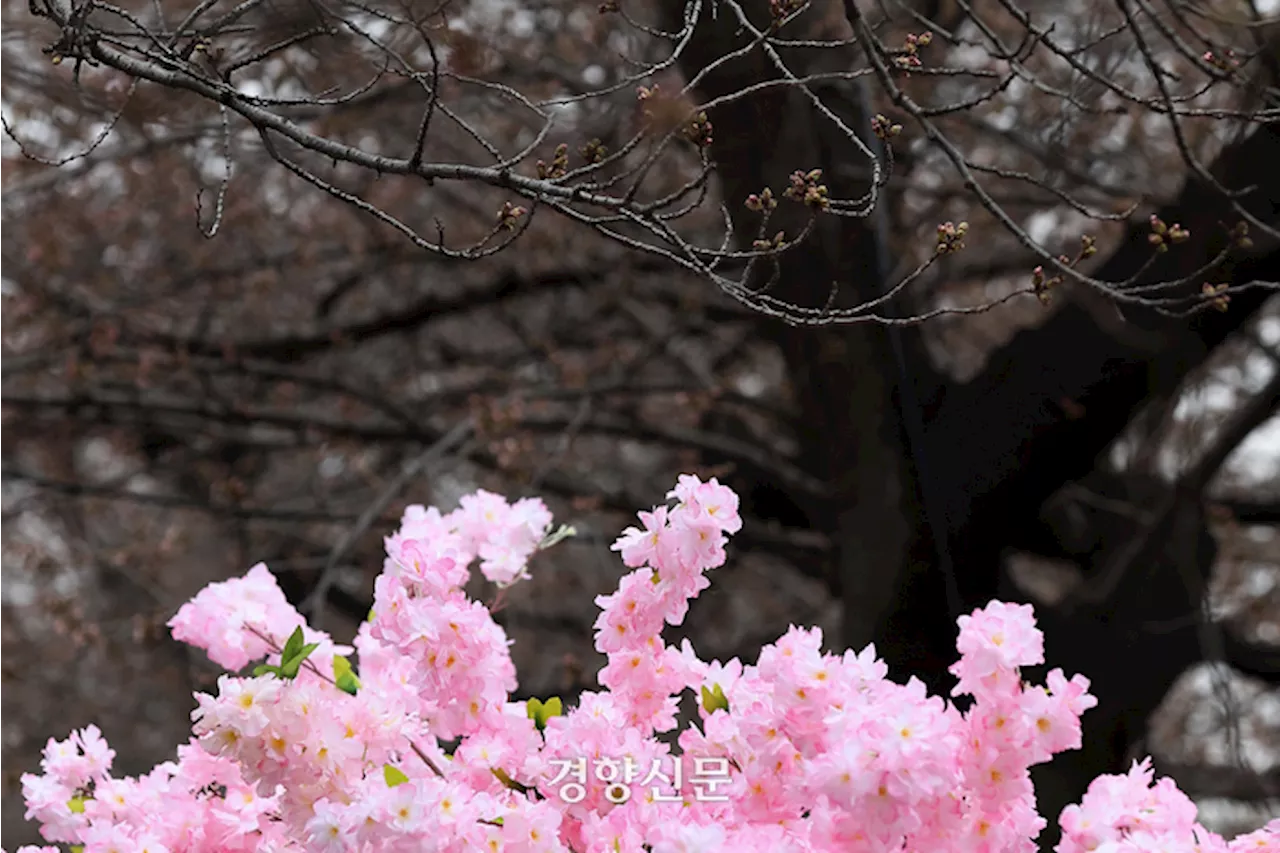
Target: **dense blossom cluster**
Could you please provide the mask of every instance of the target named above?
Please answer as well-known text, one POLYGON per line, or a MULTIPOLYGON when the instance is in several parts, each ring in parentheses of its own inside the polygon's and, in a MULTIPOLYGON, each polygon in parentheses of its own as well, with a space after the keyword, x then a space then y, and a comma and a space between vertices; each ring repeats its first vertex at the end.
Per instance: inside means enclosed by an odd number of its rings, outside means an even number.
MULTIPOLYGON (((199 593, 170 622, 175 637, 206 650, 214 661, 234 670, 266 657, 255 677, 221 677, 217 696, 197 695, 193 741, 141 778, 114 778, 110 771, 113 753, 93 726, 46 746, 42 775, 23 776, 29 816, 41 822, 44 838, 98 851, 441 851, 706 853, 710 851, 1030 851, 1046 820, 1038 814, 1027 768, 1080 745, 1080 715, 1094 704, 1085 678, 1052 671, 1043 687, 1024 683, 1019 667, 1043 663, 1043 644, 1030 607, 995 603, 960 619, 955 693, 974 697, 966 713, 927 693, 920 682, 892 683, 873 648, 824 655, 820 631, 793 628, 749 665, 701 661, 687 640, 678 650, 662 642, 663 627, 682 623, 691 600, 709 585, 705 572, 724 563, 726 538, 740 528, 736 494, 721 484, 683 475, 664 506, 647 513, 613 545, 631 571, 614 594, 597 598, 596 646, 609 661, 598 677, 604 691, 583 693, 577 707, 561 714, 560 703, 510 702, 516 683, 507 637, 488 610, 463 593, 472 561, 499 586, 523 578, 529 558, 546 540, 552 516, 541 502, 476 493, 451 514, 411 506, 388 547, 372 614, 355 639, 360 677, 354 678, 344 647, 306 626, 264 567, 199 593), (582 759, 645 768, 673 762, 719 762, 730 771, 721 797, 703 800, 666 777, 642 795, 620 797, 608 777, 584 777, 579 797, 564 797, 553 769, 582 759), (657 734, 676 729, 678 698, 688 689, 701 697, 700 722, 678 734, 679 758, 657 734)), ((1081 803, 1063 812, 1060 853, 1142 853, 1146 851, 1225 853, 1276 849, 1280 823, 1229 843, 1197 825, 1194 805, 1166 778, 1155 784, 1145 762, 1123 776, 1098 778, 1081 803)))

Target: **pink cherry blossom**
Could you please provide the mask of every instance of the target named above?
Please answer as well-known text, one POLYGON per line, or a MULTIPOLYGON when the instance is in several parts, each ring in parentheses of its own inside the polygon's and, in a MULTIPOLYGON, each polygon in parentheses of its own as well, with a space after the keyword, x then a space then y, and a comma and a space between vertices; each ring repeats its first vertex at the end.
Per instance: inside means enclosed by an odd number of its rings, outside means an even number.
MULTIPOLYGON (((529 703, 510 701, 517 684, 506 634, 486 607, 464 593, 473 562, 490 581, 506 587, 529 575, 529 561, 550 529, 551 515, 540 501, 476 492, 451 513, 411 505, 387 543, 384 570, 375 582, 374 612, 358 632, 359 680, 354 695, 334 685, 337 657, 353 651, 305 625, 264 566, 202 591, 170 621, 175 634, 234 670, 262 657, 279 665, 281 645, 297 626, 317 645, 296 676, 221 677, 215 695, 197 694, 192 742, 142 778, 112 777, 113 752, 93 726, 46 745, 40 773, 23 775, 23 795, 45 838, 96 850, 195 851, 494 851, 580 853, 627 850, 825 853, 836 850, 948 853, 1030 853, 1047 820, 1037 812, 1029 768, 1080 744, 1080 716, 1095 704, 1087 679, 1052 670, 1043 686, 1026 684, 1020 668, 1044 662, 1043 641, 1030 606, 995 603, 959 619, 957 690, 975 698, 964 714, 914 680, 895 684, 873 648, 824 654, 821 631, 793 626, 752 663, 702 661, 687 639, 676 649, 662 641, 664 625, 678 625, 725 556, 726 537, 740 529, 737 496, 716 481, 684 475, 669 496, 678 502, 639 515, 644 529, 629 528, 614 545, 631 571, 613 594, 597 597, 596 646, 608 659, 597 677, 604 690, 584 692, 576 706, 534 723, 529 703), (609 779, 584 772, 581 797, 567 799, 551 780, 557 765, 583 758, 616 774, 672 765, 672 749, 655 735, 676 728, 679 699, 689 689, 698 701, 700 723, 678 733, 681 763, 724 769, 720 800, 692 796, 687 780, 658 779, 621 800, 609 779)), ((1063 811, 1060 851, 1228 853, 1278 849, 1280 822, 1229 843, 1198 825, 1192 801, 1143 761, 1124 774, 1096 779, 1081 803, 1063 811)))

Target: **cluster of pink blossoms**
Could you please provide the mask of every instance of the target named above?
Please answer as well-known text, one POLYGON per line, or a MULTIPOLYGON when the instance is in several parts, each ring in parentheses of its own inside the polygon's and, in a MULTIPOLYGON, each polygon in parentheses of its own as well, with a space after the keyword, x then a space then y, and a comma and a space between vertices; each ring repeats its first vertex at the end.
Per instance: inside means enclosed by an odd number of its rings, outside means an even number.
MULTIPOLYGON (((1080 745, 1080 715, 1095 703, 1085 678, 1052 671, 1045 687, 1024 684, 1019 668, 1043 663, 1043 644, 1030 607, 995 603, 960 619, 955 693, 975 698, 963 714, 915 682, 893 684, 873 648, 824 655, 820 631, 793 628, 751 665, 701 661, 687 641, 678 650, 662 642, 663 627, 682 623, 691 600, 709 585, 705 572, 724 563, 726 537, 740 529, 736 494, 719 483, 682 475, 668 506, 640 515, 643 528, 628 528, 614 546, 630 569, 614 594, 597 598, 596 646, 609 660, 598 679, 605 691, 584 693, 576 708, 508 701, 516 682, 505 633, 486 608, 463 593, 474 560, 488 579, 504 586, 525 576, 528 559, 544 542, 552 517, 540 501, 508 502, 480 491, 450 515, 412 506, 387 544, 387 561, 375 588, 374 610, 354 641, 360 676, 354 680, 345 647, 306 627, 264 566, 203 591, 170 622, 175 636, 205 650, 219 664, 236 670, 259 658, 286 670, 292 632, 309 644, 294 677, 279 672, 219 679, 217 696, 197 695, 193 741, 143 778, 112 777, 112 752, 93 726, 47 746, 41 774, 22 777, 29 816, 41 822, 45 839, 84 846, 83 853, 127 851, 485 851, 523 853, 855 851, 966 853, 1031 851, 1046 821, 1038 814, 1027 768, 1080 745), (679 733, 680 761, 718 761, 732 769, 721 799, 702 801, 670 779, 635 797, 612 797, 608 780, 585 777, 581 797, 563 798, 552 768, 578 760, 623 762, 643 768, 676 760, 658 734, 676 729, 678 698, 688 689, 701 696, 700 723, 679 733)), ((1279 848, 1280 822, 1229 843, 1197 825, 1194 805, 1166 778, 1156 783, 1143 763, 1126 775, 1099 777, 1080 804, 1063 811, 1061 853, 1238 853, 1279 848)))

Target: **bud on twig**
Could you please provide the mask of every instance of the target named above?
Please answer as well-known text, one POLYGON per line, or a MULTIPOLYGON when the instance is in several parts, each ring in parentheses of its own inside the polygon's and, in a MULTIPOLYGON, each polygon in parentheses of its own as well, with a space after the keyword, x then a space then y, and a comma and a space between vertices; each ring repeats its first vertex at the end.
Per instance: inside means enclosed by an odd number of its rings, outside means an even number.
POLYGON ((1157 216, 1153 214, 1149 220, 1152 231, 1148 238, 1149 243, 1155 247, 1158 252, 1167 252, 1169 243, 1180 243, 1186 241, 1191 236, 1189 231, 1183 228, 1177 223, 1168 226, 1157 216))
POLYGON ((778 231, 771 240, 766 240, 758 239, 753 242, 753 248, 758 251, 763 251, 780 250, 786 246, 786 242, 784 232, 778 231))
POLYGON ((894 64, 901 70, 909 70, 921 67, 922 63, 919 57, 919 49, 928 46, 932 40, 932 33, 927 32, 920 34, 909 34, 905 37, 903 48, 897 52, 893 59, 894 64))
POLYGON ((699 112, 689 123, 685 129, 685 137, 699 147, 706 147, 712 144, 712 125, 705 112, 699 112))
POLYGON ((770 27, 776 27, 780 25, 782 21, 801 8, 804 4, 806 0, 770 0, 769 5, 772 22, 770 27))
POLYGON ((602 161, 607 154, 607 149, 598 138, 594 138, 579 148, 579 153, 586 162, 590 164, 596 164, 602 161))
POLYGON ((789 176, 790 185, 784 192, 785 197, 802 203, 807 207, 820 211, 827 211, 830 206, 827 187, 820 182, 822 175, 822 169, 814 169, 806 173, 797 170, 789 176))
POLYGON ((965 248, 964 239, 970 226, 965 220, 958 224, 948 221, 937 226, 937 242, 935 248, 936 253, 940 255, 959 252, 965 248))
POLYGON ((1230 296, 1227 292, 1229 285, 1225 283, 1214 285, 1206 282, 1202 287, 1202 294, 1210 305, 1217 310, 1224 312, 1228 310, 1229 306, 1230 296))
POLYGON ((518 219, 526 213, 526 209, 520 206, 513 206, 509 201, 504 203, 498 214, 497 219, 499 226, 508 230, 512 230, 516 227, 518 219))
POLYGON ((538 179, 556 179, 565 175, 568 165, 568 146, 564 142, 556 146, 552 163, 548 166, 542 159, 535 162, 538 179))
MULTIPOLYGON (((1063 275, 1047 275, 1042 265, 1033 269, 1032 282, 1032 289, 1034 294, 1041 303, 1047 306, 1050 302, 1050 291, 1055 287, 1063 283, 1064 279, 1063 275)), ((1073 259, 1064 254, 1060 254, 1056 259, 1062 267, 1074 269, 1081 260, 1093 256, 1097 251, 1095 238, 1091 235, 1082 235, 1080 239, 1081 247, 1077 256, 1073 259)))
POLYGON ((777 202, 772 193, 771 189, 766 187, 760 194, 752 194, 748 196, 745 202, 747 209, 757 212, 773 211, 776 208, 777 202))
POLYGON ((1032 287, 1035 294, 1039 301, 1044 305, 1048 305, 1050 300, 1049 291, 1051 286, 1047 281, 1042 266, 1038 266, 1033 270, 1032 283, 1032 287))
POLYGON ((1242 249, 1249 249, 1253 247, 1254 243, 1248 235, 1249 231, 1248 223, 1241 219, 1231 231, 1231 236, 1236 247, 1242 249))
POLYGON ((1212 51, 1208 51, 1202 55, 1203 61, 1217 69, 1224 72, 1228 72, 1239 67, 1240 61, 1238 57, 1232 49, 1227 49, 1224 54, 1220 55, 1212 51))
POLYGON ((877 138, 884 140, 899 135, 902 130, 902 125, 893 123, 888 118, 881 114, 877 114, 871 118, 871 125, 873 132, 877 138))

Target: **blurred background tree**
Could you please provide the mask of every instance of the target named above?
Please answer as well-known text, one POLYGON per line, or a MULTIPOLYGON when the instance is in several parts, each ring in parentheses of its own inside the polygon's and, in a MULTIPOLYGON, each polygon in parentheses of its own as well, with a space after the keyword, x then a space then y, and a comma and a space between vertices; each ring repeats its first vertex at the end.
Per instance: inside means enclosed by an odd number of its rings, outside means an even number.
POLYGON ((1280 463, 1274 415, 1279 397, 1280 19, 1265 3, 1173 0, 604 0, 243 0, 11 0, 4 5, 4 660, 5 844, 30 838, 13 785, 48 737, 98 719, 132 773, 163 759, 187 729, 191 690, 209 686, 212 668, 168 641, 163 622, 198 588, 265 560, 312 621, 342 637, 367 613, 382 540, 407 502, 451 504, 471 488, 545 496, 583 535, 541 563, 499 618, 515 640, 523 694, 574 693, 594 683, 593 594, 612 590, 621 571, 607 546, 635 510, 657 504, 679 470, 718 476, 743 494, 746 523, 731 561, 683 628, 707 656, 749 656, 793 622, 824 624, 832 649, 875 644, 894 670, 946 691, 957 616, 997 596, 1037 603, 1052 664, 1090 676, 1102 703, 1086 717, 1085 750, 1064 756, 1038 780, 1046 815, 1079 796, 1087 780, 1150 751, 1195 794, 1249 803, 1237 825, 1256 823, 1280 791, 1275 681, 1280 677, 1280 463))

